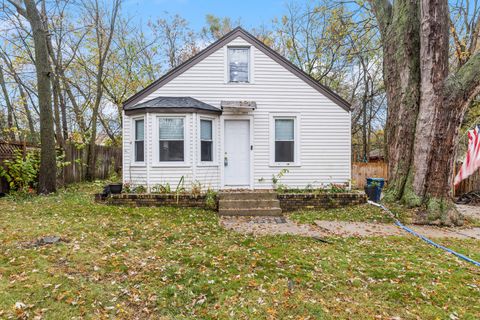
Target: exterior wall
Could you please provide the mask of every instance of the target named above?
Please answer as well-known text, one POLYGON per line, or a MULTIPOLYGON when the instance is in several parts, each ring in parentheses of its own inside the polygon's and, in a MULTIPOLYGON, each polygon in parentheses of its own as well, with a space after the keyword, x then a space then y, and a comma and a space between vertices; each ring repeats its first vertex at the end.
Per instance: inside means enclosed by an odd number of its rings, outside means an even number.
MULTIPOLYGON (((271 176, 278 174, 283 167, 290 171, 279 181, 291 188, 301 188, 308 185, 317 186, 333 183, 350 183, 351 158, 350 113, 346 111, 246 41, 239 37, 228 44, 234 46, 251 46, 251 84, 233 84, 227 82, 227 46, 218 50, 141 101, 143 102, 159 96, 189 96, 219 108, 221 100, 234 101, 256 101, 257 109, 249 114, 253 119, 253 143, 252 188, 272 188, 271 176), (273 163, 271 143, 274 132, 271 128, 271 119, 273 114, 278 115, 286 114, 295 115, 299 118, 299 150, 300 162, 290 166, 278 166, 273 163)), ((155 114, 147 114, 149 127, 144 131, 150 137, 145 146, 148 162, 144 167, 130 167, 131 137, 130 133, 131 117, 125 116, 124 123, 124 181, 148 181, 148 186, 167 182, 174 187, 182 175, 186 178, 187 185, 196 180, 215 189, 222 188, 223 166, 223 143, 221 139, 223 120, 230 115, 225 113, 217 120, 215 140, 217 161, 213 166, 205 167, 198 166, 198 114, 186 115, 190 120, 190 167, 154 167, 152 164, 156 155, 150 146, 154 143, 152 136, 156 129, 153 121, 155 114)))
POLYGON ((94 199, 98 202, 105 203, 111 205, 117 205, 138 207, 145 206, 155 206, 160 207, 164 206, 177 207, 190 207, 216 210, 218 207, 218 202, 216 198, 213 198, 213 203, 209 203, 208 197, 206 195, 170 194, 123 194, 113 195, 106 197, 100 194, 96 194, 94 199))
POLYGON ((307 193, 294 193, 278 194, 278 198, 280 203, 280 206, 283 212, 290 212, 300 210, 323 209, 327 209, 343 207, 353 205, 365 204, 367 201, 367 196, 363 193, 348 192, 346 193, 321 193, 317 194, 307 193))
MULTIPOLYGON (((200 195, 180 194, 116 194, 106 197, 101 194, 95 194, 95 201, 112 205, 135 206, 153 206, 192 207, 216 210, 218 209, 218 197, 209 200, 205 194, 200 195)), ((347 192, 345 193, 323 193, 319 194, 303 193, 290 193, 277 195, 281 208, 283 212, 290 212, 299 210, 326 209, 343 207, 367 203, 367 196, 363 193, 359 193, 347 192)))

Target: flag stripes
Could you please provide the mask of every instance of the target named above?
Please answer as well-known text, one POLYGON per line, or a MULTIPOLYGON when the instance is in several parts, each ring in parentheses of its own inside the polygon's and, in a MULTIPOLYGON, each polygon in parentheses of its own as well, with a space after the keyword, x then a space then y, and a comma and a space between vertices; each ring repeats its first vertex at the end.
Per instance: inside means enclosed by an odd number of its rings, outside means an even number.
POLYGON ((468 130, 468 147, 466 157, 463 163, 454 180, 454 186, 458 185, 461 181, 465 179, 474 173, 480 166, 480 135, 479 128, 477 125, 474 130, 468 130))

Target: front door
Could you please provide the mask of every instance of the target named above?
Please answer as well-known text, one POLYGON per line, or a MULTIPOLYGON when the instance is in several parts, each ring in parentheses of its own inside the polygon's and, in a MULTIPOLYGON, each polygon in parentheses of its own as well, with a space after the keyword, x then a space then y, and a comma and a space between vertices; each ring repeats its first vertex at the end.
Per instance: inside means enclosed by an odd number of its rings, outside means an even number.
POLYGON ((224 185, 227 187, 250 187, 250 120, 225 120, 224 135, 224 185))

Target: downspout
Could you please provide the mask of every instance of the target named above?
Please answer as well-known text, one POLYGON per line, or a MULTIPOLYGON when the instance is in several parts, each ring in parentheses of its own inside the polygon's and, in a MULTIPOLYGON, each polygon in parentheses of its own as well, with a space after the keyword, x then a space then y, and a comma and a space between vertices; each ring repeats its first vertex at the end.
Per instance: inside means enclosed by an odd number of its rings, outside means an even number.
POLYGON ((192 116, 193 120, 192 118, 193 123, 191 126, 193 133, 191 136, 193 137, 193 141, 191 142, 192 150, 192 177, 191 186, 193 186, 193 184, 196 180, 196 174, 198 159, 197 160, 198 154, 198 145, 199 137, 197 137, 198 132, 200 128, 197 128, 198 122, 199 122, 198 113, 193 113, 192 116))
POLYGON ((146 169, 146 185, 147 193, 150 193, 150 156, 151 152, 150 147, 151 145, 150 140, 151 136, 150 123, 150 114, 147 110, 145 117, 145 127, 144 129, 146 133, 146 137, 145 141, 144 152, 146 151, 145 159, 146 169))

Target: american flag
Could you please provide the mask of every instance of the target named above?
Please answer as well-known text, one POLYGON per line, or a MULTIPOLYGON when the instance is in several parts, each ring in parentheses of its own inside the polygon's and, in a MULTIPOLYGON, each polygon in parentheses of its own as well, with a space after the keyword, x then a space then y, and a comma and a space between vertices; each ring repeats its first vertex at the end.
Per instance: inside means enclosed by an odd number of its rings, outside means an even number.
POLYGON ((467 152, 466 157, 461 167, 454 180, 454 185, 457 185, 463 180, 474 173, 480 166, 480 131, 478 126, 476 126, 475 129, 468 131, 468 148, 467 152))

